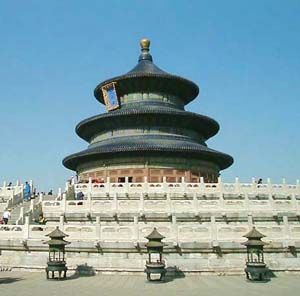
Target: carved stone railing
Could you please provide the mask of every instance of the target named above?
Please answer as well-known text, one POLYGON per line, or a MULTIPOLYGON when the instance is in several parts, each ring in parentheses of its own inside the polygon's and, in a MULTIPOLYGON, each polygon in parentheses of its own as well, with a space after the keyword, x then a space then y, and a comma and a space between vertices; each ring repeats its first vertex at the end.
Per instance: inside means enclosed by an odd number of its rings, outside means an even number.
POLYGON ((13 207, 23 201, 23 184, 17 184, 13 186, 6 186, 6 182, 5 181, 2 187, 0 187, 0 212, 4 211, 5 209, 13 207))
POLYGON ((173 193, 193 193, 210 194, 214 193, 239 195, 250 194, 257 194, 255 195, 265 194, 280 198, 282 196, 289 196, 293 194, 297 194, 300 195, 300 184, 298 179, 295 185, 287 184, 283 178, 282 184, 272 184, 269 178, 265 184, 257 184, 253 179, 252 183, 241 183, 237 177, 234 183, 223 183, 220 177, 218 183, 206 183, 202 182, 198 183, 186 183, 182 177, 182 183, 169 183, 165 182, 161 183, 150 183, 145 180, 145 182, 137 183, 131 183, 127 182, 121 183, 110 183, 108 177, 106 183, 92 183, 90 178, 89 183, 82 183, 74 184, 75 188, 75 193, 82 192, 85 196, 90 195, 91 197, 100 196, 107 194, 113 195, 115 193, 122 194, 145 193, 151 194, 152 193, 160 194, 173 193))
MULTIPOLYGON (((206 242, 212 247, 228 242, 235 243, 238 248, 241 242, 245 241, 243 235, 251 229, 252 223, 245 223, 238 225, 232 225, 221 222, 215 222, 213 218, 210 222, 199 224, 192 223, 178 224, 174 221, 171 223, 141 223, 136 220, 126 225, 120 225, 116 223, 106 224, 102 224, 98 218, 95 224, 65 224, 61 220, 59 225, 60 229, 68 235, 68 240, 73 241, 89 242, 93 244, 97 243, 99 244, 107 242, 130 242, 134 245, 139 244, 143 244, 147 241, 144 237, 148 234, 156 227, 160 233, 166 237, 165 242, 170 246, 182 246, 186 243, 206 242)), ((29 225, 29 217, 26 217, 24 225, 0 225, 0 243, 7 240, 14 241, 42 241, 46 240, 45 235, 55 229, 56 224, 38 225, 29 225)), ((285 219, 282 225, 271 224, 261 225, 256 225, 257 229, 266 235, 265 241, 269 243, 271 248, 279 245, 286 248, 297 245, 300 246, 300 226, 291 224, 285 219)))
POLYGON ((154 214, 169 215, 191 214, 195 216, 200 216, 205 213, 221 213, 225 216, 234 213, 245 216, 251 215, 257 213, 264 214, 268 216, 275 216, 281 212, 288 212, 292 215, 300 216, 300 186, 298 180, 295 185, 291 185, 284 182, 281 184, 272 184, 269 179, 266 184, 246 183, 240 183, 237 178, 235 183, 223 183, 220 178, 218 183, 185 183, 184 180, 180 183, 169 183, 165 182, 161 183, 103 183, 95 184, 90 182, 85 184, 75 184, 75 192, 82 192, 84 195, 84 200, 66 200, 63 194, 62 200, 48 201, 44 201, 42 205, 44 215, 51 216, 66 214, 70 215, 80 213, 93 214, 97 215, 104 214, 113 215, 124 214, 149 215, 154 214))

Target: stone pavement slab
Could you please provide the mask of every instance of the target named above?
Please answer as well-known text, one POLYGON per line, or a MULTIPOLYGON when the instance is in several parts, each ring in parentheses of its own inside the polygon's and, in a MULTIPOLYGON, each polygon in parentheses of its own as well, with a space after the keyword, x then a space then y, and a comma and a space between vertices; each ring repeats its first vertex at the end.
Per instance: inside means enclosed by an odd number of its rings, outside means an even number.
POLYGON ((247 282, 243 276, 219 276, 197 275, 188 275, 178 278, 167 278, 167 283, 147 282, 145 275, 108 275, 100 274, 89 277, 81 277, 69 276, 67 280, 63 281, 47 281, 44 272, 13 272, 0 272, 0 295, 7 296, 31 296, 35 295, 44 296, 78 296, 95 295, 100 296, 141 295, 145 296, 156 295, 175 296, 186 295, 191 296, 195 295, 200 296, 257 296, 289 296, 300 295, 300 275, 286 274, 281 274, 274 278, 270 282, 262 283, 255 283, 247 282))

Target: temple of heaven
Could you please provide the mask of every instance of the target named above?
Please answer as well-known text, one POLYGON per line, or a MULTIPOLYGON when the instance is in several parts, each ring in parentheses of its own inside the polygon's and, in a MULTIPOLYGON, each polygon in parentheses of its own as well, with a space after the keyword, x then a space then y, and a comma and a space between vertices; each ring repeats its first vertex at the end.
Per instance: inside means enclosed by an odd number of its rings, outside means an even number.
POLYGON ((218 123, 209 117, 186 111, 184 106, 195 99, 199 93, 199 87, 194 83, 184 78, 167 73, 156 66, 149 51, 150 40, 144 38, 141 42, 141 53, 136 66, 126 74, 109 79, 99 84, 94 91, 94 95, 99 102, 106 105, 108 112, 91 117, 80 122, 76 128, 76 133, 90 144, 87 149, 66 157, 63 161, 64 166, 77 172, 82 181, 90 178, 100 180, 110 177, 110 182, 124 182, 126 177, 127 182, 142 182, 146 179, 150 182, 162 182, 164 177, 166 182, 180 182, 183 176, 187 182, 198 182, 201 176, 207 182, 215 182, 221 170, 228 168, 233 162, 233 157, 207 147, 206 141, 217 133, 219 129, 218 123))

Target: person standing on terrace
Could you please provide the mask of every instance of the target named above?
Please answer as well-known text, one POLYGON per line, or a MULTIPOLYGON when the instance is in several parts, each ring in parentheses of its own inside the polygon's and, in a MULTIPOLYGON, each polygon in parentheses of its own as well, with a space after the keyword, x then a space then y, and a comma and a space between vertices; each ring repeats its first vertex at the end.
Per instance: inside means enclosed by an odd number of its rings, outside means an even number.
POLYGON ((28 182, 26 180, 24 190, 24 197, 25 201, 30 201, 31 188, 28 182))

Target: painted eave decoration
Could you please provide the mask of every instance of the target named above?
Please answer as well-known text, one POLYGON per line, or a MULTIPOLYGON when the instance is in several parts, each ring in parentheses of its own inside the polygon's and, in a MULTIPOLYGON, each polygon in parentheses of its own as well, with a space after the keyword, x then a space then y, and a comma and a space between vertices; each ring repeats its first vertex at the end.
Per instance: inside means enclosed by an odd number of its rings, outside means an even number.
POLYGON ((120 108, 120 104, 119 99, 117 95, 116 88, 116 82, 112 82, 105 85, 101 88, 106 106, 108 111, 111 111, 120 108))

